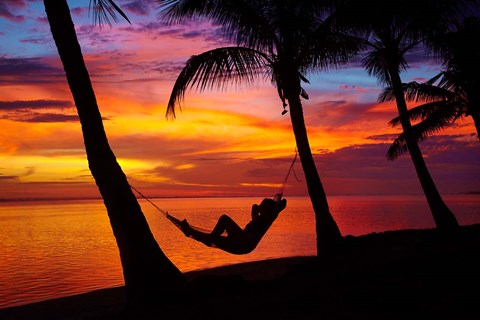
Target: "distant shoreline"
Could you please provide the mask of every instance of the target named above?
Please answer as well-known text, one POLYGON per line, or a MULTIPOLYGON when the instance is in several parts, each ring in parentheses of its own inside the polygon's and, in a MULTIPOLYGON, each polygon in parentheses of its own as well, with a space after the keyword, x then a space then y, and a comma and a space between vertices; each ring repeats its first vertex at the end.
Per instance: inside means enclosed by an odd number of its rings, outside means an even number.
MULTIPOLYGON (((0 198, 0 203, 15 202, 31 202, 54 201, 91 201, 98 200, 102 202, 103 198, 99 196, 100 197, 90 197, 68 198, 64 197, 60 198, 0 198)), ((201 199, 240 198, 265 197, 265 195, 232 195, 218 196, 212 195, 214 196, 149 196, 148 199, 201 199)), ((403 196, 420 196, 424 195, 420 193, 418 194, 336 194, 328 195, 334 197, 343 196, 350 197, 369 197, 376 196, 380 197, 403 196)), ((465 195, 480 196, 480 191, 472 191, 461 193, 445 194, 442 196, 460 196, 465 195)), ((288 195, 284 197, 288 197, 296 198, 303 197, 308 197, 308 195, 294 195, 288 196, 288 195)), ((137 196, 136 199, 142 200, 142 197, 137 196)))

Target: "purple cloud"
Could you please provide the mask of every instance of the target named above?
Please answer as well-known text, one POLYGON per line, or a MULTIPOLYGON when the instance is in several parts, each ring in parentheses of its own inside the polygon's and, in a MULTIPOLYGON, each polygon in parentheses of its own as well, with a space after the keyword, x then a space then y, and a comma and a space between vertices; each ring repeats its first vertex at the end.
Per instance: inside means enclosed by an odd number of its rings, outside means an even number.
POLYGON ((72 102, 63 100, 31 100, 27 101, 0 101, 0 111, 5 111, 0 117, 0 119, 6 119, 21 122, 43 123, 62 122, 78 122, 78 116, 75 114, 63 114, 62 110, 73 108, 72 102), (38 110, 41 109, 50 109, 59 110, 59 112, 37 112, 32 110, 38 110))
POLYGON ((0 17, 6 18, 7 19, 13 22, 17 22, 19 23, 24 21, 25 17, 22 15, 16 15, 12 13, 12 8, 13 10, 20 9, 24 7, 25 7, 25 3, 23 1, 19 0, 2 0, 2 2, 0 2, 0 17))
POLYGON ((77 115, 68 115, 56 113, 40 113, 25 111, 20 111, 13 114, 1 116, 0 115, 0 119, 7 119, 20 122, 41 123, 74 122, 78 122, 79 120, 77 115))
POLYGON ((37 83, 54 82, 61 78, 63 82, 64 77, 64 73, 62 69, 54 67, 44 62, 38 58, 20 58, 22 57, 11 58, 4 56, 0 56, 0 85, 5 84, 20 84, 37 83))
POLYGON ((30 100, 24 101, 18 100, 16 101, 0 101, 0 110, 6 110, 29 109, 63 109, 72 107, 72 102, 63 100, 30 100))
POLYGON ((88 15, 88 8, 86 7, 78 7, 74 8, 71 8, 70 11, 72 14, 78 17, 83 17, 87 15, 88 15))
POLYGON ((393 142, 398 136, 398 134, 381 134, 379 135, 375 135, 366 137, 366 139, 368 139, 377 142, 388 143, 386 144, 393 142))
POLYGON ((30 117, 29 118, 25 118, 18 121, 27 122, 43 123, 60 122, 78 122, 78 116, 76 115, 68 115, 58 114, 48 113, 44 114, 36 113, 32 113, 30 117))
POLYGON ((121 7, 125 9, 125 11, 141 16, 147 16, 151 11, 155 9, 151 1, 137 0, 136 1, 132 1, 126 4, 121 6, 121 7))
POLYGON ((32 44, 46 44, 51 42, 51 40, 44 37, 31 37, 27 39, 21 39, 20 41, 21 43, 32 44))
MULTIPOLYGON (((381 194, 393 194, 422 193, 421 188, 410 157, 407 153, 394 161, 388 161, 384 156, 390 144, 384 143, 365 145, 359 145, 343 148, 331 153, 315 156, 318 170, 327 187, 328 192, 335 194, 356 194, 360 193, 381 194)), ((480 157, 480 149, 478 145, 478 139, 474 144, 470 136, 461 135, 432 137, 420 145, 431 174, 440 192, 444 194, 453 194, 480 191, 480 165, 478 161, 480 157)))
POLYGON ((136 33, 147 33, 155 40, 159 37, 172 37, 182 39, 200 39, 218 45, 224 45, 225 43, 221 39, 218 27, 214 26, 207 22, 199 21, 188 21, 179 25, 168 25, 161 21, 155 21, 141 24, 138 26, 129 26, 122 29, 126 31, 136 33))

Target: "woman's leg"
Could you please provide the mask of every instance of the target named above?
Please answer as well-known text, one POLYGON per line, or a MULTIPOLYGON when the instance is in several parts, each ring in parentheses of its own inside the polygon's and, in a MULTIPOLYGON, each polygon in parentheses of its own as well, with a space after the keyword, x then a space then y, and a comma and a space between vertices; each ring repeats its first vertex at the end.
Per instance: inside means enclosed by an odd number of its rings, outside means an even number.
POLYGON ((222 215, 217 223, 217 224, 211 234, 212 244, 219 249, 234 254, 243 254, 251 252, 253 248, 250 243, 242 228, 240 228, 236 222, 226 215, 222 215), (227 236, 221 236, 225 231, 227 236))
POLYGON ((225 231, 228 235, 228 237, 235 236, 243 233, 243 231, 233 219, 226 215, 222 215, 219 219, 216 225, 212 231, 211 233, 212 237, 216 237, 221 236, 225 231))
POLYGON ((222 215, 211 233, 205 233, 190 227, 186 221, 182 223, 182 231, 188 236, 210 247, 212 246, 230 253, 237 254, 244 254, 250 252, 252 249, 242 229, 227 215, 222 215), (221 235, 226 232, 226 236, 221 235))
POLYGON ((235 241, 243 234, 243 230, 227 215, 222 215, 219 219, 216 225, 211 233, 206 233, 195 229, 191 227, 186 220, 182 221, 181 228, 185 235, 191 237, 196 240, 201 242, 208 246, 212 246, 212 243, 220 242, 223 243, 227 243, 231 241, 235 241), (222 236, 224 232, 228 233, 226 237, 222 236))
POLYGON ((208 246, 212 246, 211 236, 210 233, 206 233, 190 227, 190 226, 186 220, 186 219, 181 222, 181 229, 187 237, 190 237, 198 241, 203 243, 208 246))

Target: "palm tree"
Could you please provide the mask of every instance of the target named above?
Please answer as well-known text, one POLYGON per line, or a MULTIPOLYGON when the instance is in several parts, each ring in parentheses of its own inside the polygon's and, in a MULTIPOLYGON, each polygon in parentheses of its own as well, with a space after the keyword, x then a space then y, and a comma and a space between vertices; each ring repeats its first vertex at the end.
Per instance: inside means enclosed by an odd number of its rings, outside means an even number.
MULTIPOLYGON (((44 0, 45 8, 53 37, 66 74, 67 80, 75 102, 81 124, 89 167, 102 196, 105 204, 116 241, 119 248, 128 301, 140 301, 157 295, 181 282, 183 276, 164 254, 153 237, 137 200, 130 187, 126 177, 118 163, 108 143, 102 120, 88 72, 86 68, 70 14, 69 8, 66 0, 44 0)), ((111 1, 97 0, 95 4, 95 9, 109 8, 110 12, 120 9, 111 1)), ((97 16, 100 20, 103 16, 97 16)))
POLYGON ((319 71, 346 61, 357 48, 335 33, 331 29, 332 21, 330 1, 254 0, 162 0, 158 18, 163 18, 170 24, 180 23, 190 18, 205 18, 222 27, 226 39, 237 45, 217 48, 191 57, 175 82, 167 108, 167 115, 175 117, 175 107, 181 103, 188 88, 195 87, 200 90, 224 88, 229 84, 237 85, 241 83, 250 84, 260 78, 270 78, 276 88, 284 109, 288 106, 290 113, 293 130, 316 220, 317 254, 323 254, 333 249, 341 238, 341 233, 330 212, 326 195, 312 156, 304 120, 301 98, 308 99, 308 95, 301 86, 301 82, 308 82, 304 75, 308 72, 319 71))
MULTIPOLYGON (((480 51, 471 46, 480 36, 480 19, 476 17, 469 17, 460 24, 456 26, 456 30, 441 39, 446 45, 446 53, 444 53, 444 65, 446 69, 425 83, 411 82, 404 84, 404 88, 407 100, 418 102, 423 100, 425 103, 409 110, 409 116, 411 120, 422 120, 413 127, 417 141, 421 141, 440 130, 453 124, 457 119, 469 116, 473 119, 476 129, 478 138, 480 139, 480 90, 480 81, 478 77, 480 70, 480 51)), ((406 151, 405 136, 402 132, 393 142, 387 154, 390 159, 394 159, 406 151)), ((380 97, 380 101, 389 101, 394 99, 392 88, 387 88, 380 97)), ((397 117, 391 120, 390 125, 397 126, 401 120, 397 117)))
POLYGON ((475 1, 446 0, 442 1, 418 0, 387 1, 381 0, 358 1, 350 0, 337 20, 364 33, 364 42, 368 49, 362 61, 368 73, 377 77, 380 83, 386 84, 392 88, 392 93, 395 98, 400 121, 405 139, 405 144, 411 156, 417 174, 437 227, 443 230, 452 230, 458 226, 457 220, 445 203, 435 185, 424 160, 416 139, 414 130, 410 121, 405 95, 400 73, 408 68, 406 55, 424 48, 430 48, 430 39, 436 39, 447 31, 452 19, 464 13, 475 1))

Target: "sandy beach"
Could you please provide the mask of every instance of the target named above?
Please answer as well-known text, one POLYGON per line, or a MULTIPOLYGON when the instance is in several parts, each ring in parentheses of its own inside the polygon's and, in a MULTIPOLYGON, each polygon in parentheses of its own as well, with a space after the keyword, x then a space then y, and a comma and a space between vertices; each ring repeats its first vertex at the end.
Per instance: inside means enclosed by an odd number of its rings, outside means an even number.
POLYGON ((479 319, 480 309, 480 281, 478 255, 480 251, 480 225, 462 227, 453 234, 442 234, 435 230, 411 230, 388 232, 355 237, 346 237, 339 253, 326 257, 293 257, 252 262, 186 273, 187 282, 181 290, 142 305, 127 305, 123 287, 95 291, 85 294, 0 310, 0 319, 189 319, 193 317, 197 319, 371 319, 406 319, 440 317, 444 319, 479 319))

